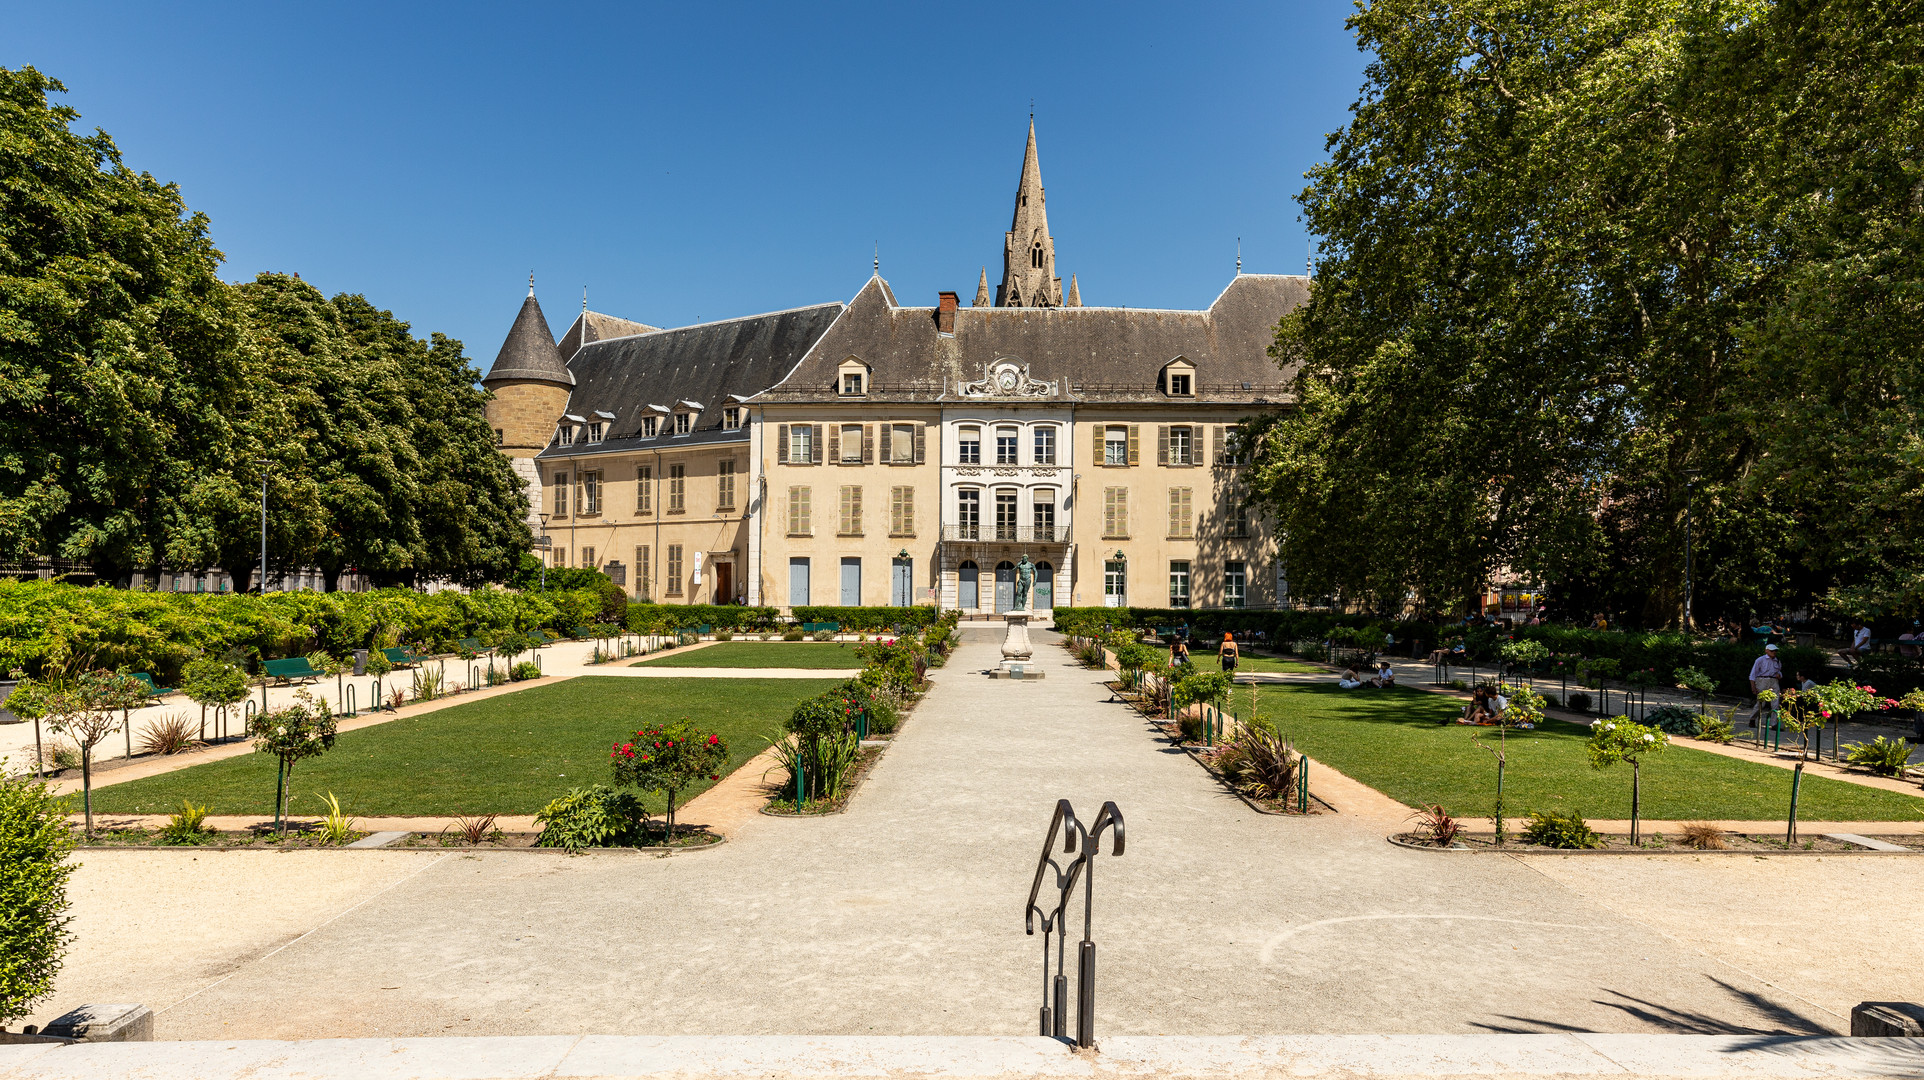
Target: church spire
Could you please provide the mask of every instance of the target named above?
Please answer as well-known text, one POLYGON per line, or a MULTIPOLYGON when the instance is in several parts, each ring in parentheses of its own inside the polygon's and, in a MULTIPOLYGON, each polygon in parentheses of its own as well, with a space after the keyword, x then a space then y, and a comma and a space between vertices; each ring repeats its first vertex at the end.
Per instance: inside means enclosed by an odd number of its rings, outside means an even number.
POLYGON ((1055 307, 1064 305, 1061 283, 1055 272, 1055 252, 1046 217, 1045 192, 1041 181, 1034 123, 1032 116, 1010 231, 1005 234, 1005 273, 996 300, 998 306, 1055 307))
POLYGON ((992 305, 986 276, 986 267, 983 267, 980 276, 978 286, 972 306, 977 307, 986 307, 992 305))
POLYGON ((1076 278, 1072 273, 1070 285, 1065 303, 1066 307, 1081 307, 1082 305, 1076 278))

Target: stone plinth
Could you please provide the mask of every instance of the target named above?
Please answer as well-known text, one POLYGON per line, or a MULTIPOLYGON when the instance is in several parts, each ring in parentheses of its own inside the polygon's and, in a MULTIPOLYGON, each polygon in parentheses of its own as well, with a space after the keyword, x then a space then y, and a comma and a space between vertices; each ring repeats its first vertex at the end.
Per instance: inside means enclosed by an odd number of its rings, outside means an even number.
POLYGON ((1001 648, 1002 659, 997 667, 988 673, 994 678, 1025 679, 1041 679, 1045 674, 1032 661, 1033 649, 1028 632, 1028 622, 1035 617, 1033 610, 1007 611, 1003 616, 1008 627, 1001 648))

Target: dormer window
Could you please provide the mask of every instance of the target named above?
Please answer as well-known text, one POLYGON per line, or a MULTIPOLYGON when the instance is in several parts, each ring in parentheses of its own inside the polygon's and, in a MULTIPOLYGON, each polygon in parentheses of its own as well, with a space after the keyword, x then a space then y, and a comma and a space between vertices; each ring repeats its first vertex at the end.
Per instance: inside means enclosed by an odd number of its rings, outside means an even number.
POLYGON ((742 410, 739 406, 724 407, 723 416, 723 427, 727 430, 739 430, 742 422, 742 410))
POLYGON ((1195 393, 1195 366, 1184 358, 1178 357, 1164 367, 1162 379, 1162 390, 1168 397, 1193 397, 1195 393))
POLYGON ((659 418, 651 415, 643 418, 641 425, 641 435, 645 438, 652 438, 657 436, 659 428, 659 418))
POLYGON ((573 424, 562 423, 557 430, 557 443, 561 446, 571 446, 575 444, 576 434, 576 429, 573 424))
POLYGON ((590 444, 595 444, 603 441, 605 429, 604 422, 596 421, 588 424, 586 442, 590 444))
POLYGON ((856 356, 850 356, 839 366, 837 387, 840 397, 855 397, 864 396, 868 390, 868 366, 856 356))
POLYGON ((693 414, 686 412, 675 413, 674 422, 674 435, 681 436, 689 434, 692 430, 693 414))

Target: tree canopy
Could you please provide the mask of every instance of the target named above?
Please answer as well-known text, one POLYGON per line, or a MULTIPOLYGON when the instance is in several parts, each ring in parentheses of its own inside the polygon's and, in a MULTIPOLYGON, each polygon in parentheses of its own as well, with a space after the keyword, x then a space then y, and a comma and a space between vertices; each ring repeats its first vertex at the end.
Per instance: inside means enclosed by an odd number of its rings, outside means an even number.
POLYGON ((76 111, 49 100, 65 87, 33 68, 0 71, 0 319, 0 561, 63 558, 89 562, 101 580, 125 580, 135 569, 223 567, 246 589, 258 567, 260 489, 267 482, 269 572, 317 565, 330 586, 350 567, 385 585, 440 579, 469 584, 506 579, 528 545, 520 480, 497 450, 462 343, 437 333, 422 341, 401 321, 359 295, 326 296, 294 275, 264 274, 238 285, 222 282, 206 216, 189 211, 178 187, 129 169, 106 133, 75 134, 76 111))
POLYGON ((1282 322, 1273 354, 1294 373, 1297 407, 1254 425, 1253 492, 1276 517, 1293 589, 1440 610, 1480 594, 1500 570, 1551 584, 1571 608, 1623 611, 1654 625, 1680 617, 1685 506, 1692 506, 1698 614, 1770 612, 1812 600, 1863 613, 1924 604, 1924 460, 1918 394, 1924 389, 1923 158, 1924 3, 1475 0, 1375 0, 1349 20, 1372 56, 1361 98, 1298 199, 1323 246, 1310 302, 1282 322))

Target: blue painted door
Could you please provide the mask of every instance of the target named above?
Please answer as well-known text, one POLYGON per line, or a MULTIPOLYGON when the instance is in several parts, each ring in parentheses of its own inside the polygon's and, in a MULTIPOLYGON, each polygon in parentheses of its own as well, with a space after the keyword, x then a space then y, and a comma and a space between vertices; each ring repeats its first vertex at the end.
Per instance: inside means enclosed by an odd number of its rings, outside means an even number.
POLYGON ((1047 562, 1036 563, 1033 589, 1032 608, 1038 610, 1053 609, 1053 588, 1055 573, 1053 565, 1047 562))
POLYGON ((1005 560, 999 563, 995 569, 994 578, 994 612, 999 613, 1012 609, 1014 605, 1016 571, 1013 563, 1005 560))
POLYGON ((900 607, 911 606, 913 602, 912 589, 912 559, 892 559, 891 588, 891 605, 900 607))
POLYGON ((841 597, 840 602, 842 606, 861 606, 861 559, 857 557, 842 557, 841 562, 841 597))
POLYGON ((789 606, 804 606, 809 604, 810 582, 810 560, 806 557, 790 557, 789 594, 789 606))
POLYGON ((979 569, 973 561, 965 561, 960 565, 959 574, 960 587, 959 591, 958 608, 966 610, 973 610, 979 606, 979 569))

